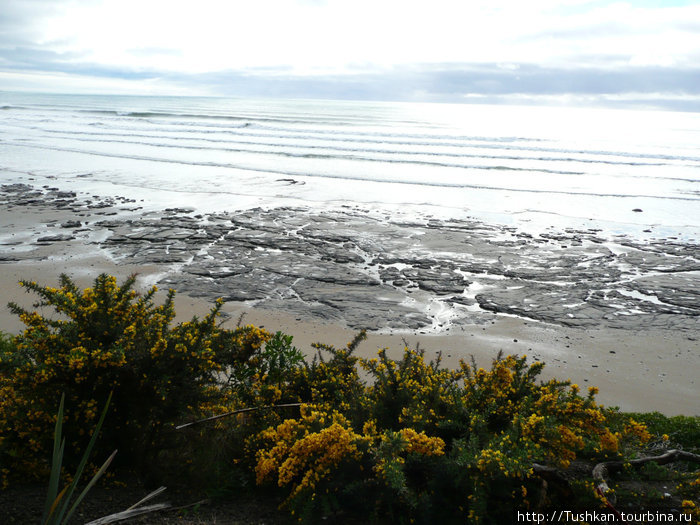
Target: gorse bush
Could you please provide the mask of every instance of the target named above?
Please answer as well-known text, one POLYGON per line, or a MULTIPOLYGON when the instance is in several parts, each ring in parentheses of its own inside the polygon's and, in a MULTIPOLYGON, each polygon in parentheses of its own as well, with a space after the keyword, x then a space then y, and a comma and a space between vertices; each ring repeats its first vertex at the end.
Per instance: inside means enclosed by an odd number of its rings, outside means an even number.
MULTIPOLYGON (((130 277, 119 287, 115 278, 103 274, 96 278, 92 287, 81 290, 64 274, 57 289, 24 280, 20 283, 27 291, 37 294, 41 300, 33 306, 42 310, 28 310, 11 302, 10 307, 27 327, 11 344, 0 346, 0 428, 2 432, 2 464, 11 464, 15 475, 43 475, 43 460, 50 450, 51 436, 46 430, 55 421, 54 408, 57 396, 64 391, 67 407, 64 424, 67 434, 76 437, 66 450, 82 451, 87 441, 86 429, 94 427, 100 406, 113 391, 112 409, 103 428, 97 454, 119 448, 121 463, 146 466, 166 444, 173 424, 188 416, 219 407, 223 392, 218 386, 222 369, 256 352, 271 335, 252 326, 230 331, 217 328, 216 319, 221 303, 217 303, 206 317, 170 326, 174 317, 173 291, 169 291, 162 305, 154 305, 155 286, 142 295, 132 289, 136 278, 130 277), (41 314, 49 306, 52 315, 41 314)), ((66 455, 68 465, 76 459, 66 455)))
POLYGON ((320 357, 290 375, 288 396, 307 402, 299 419, 288 419, 261 432, 254 441, 257 483, 272 482, 289 490, 285 505, 305 521, 313 522, 334 509, 345 509, 377 522, 416 523, 482 521, 497 523, 512 520, 515 510, 543 504, 538 496, 540 483, 532 468, 539 462, 565 468, 578 457, 619 458, 625 446, 642 443, 649 437, 643 426, 595 404, 595 388, 582 397, 576 385, 559 381, 537 382, 543 364, 528 364, 525 357, 497 357, 489 371, 464 362, 459 370, 441 369, 439 360, 426 363, 422 351, 406 348, 401 360, 391 360, 383 350, 373 359, 359 359, 352 353, 361 336, 345 350, 319 344, 319 350, 331 354, 330 360, 320 357), (360 379, 360 369, 370 377, 366 383, 360 379))
POLYGON ((686 416, 682 415, 669 417, 657 412, 649 413, 634 413, 633 417, 646 425, 649 431, 658 438, 664 436, 663 441, 667 441, 675 448, 679 448, 694 452, 700 452, 700 416, 686 416))
POLYGON ((258 345, 245 355, 245 359, 231 365, 226 372, 228 376, 226 387, 235 393, 238 400, 249 406, 278 402, 282 393, 281 388, 287 381, 289 372, 303 364, 304 358, 302 353, 292 345, 292 337, 278 331, 274 335, 265 337, 264 341, 259 341, 265 345, 258 345))
MULTIPOLYGON (((487 370, 465 361, 455 371, 441 367, 440 358, 428 362, 420 349, 405 348, 400 359, 391 359, 383 349, 371 360, 354 355, 365 334, 361 333, 344 349, 317 343, 315 358, 306 362, 289 335, 248 326, 228 330, 218 326, 219 301, 206 317, 174 325, 173 294, 171 290, 159 306, 154 303, 155 286, 142 295, 133 290, 134 277, 119 285, 113 277, 101 274, 90 288, 80 290, 64 275, 57 289, 25 281, 20 284, 40 298, 33 311, 10 304, 27 328, 14 338, 0 337, 0 468, 3 476, 45 476, 55 423, 54 408, 58 397, 64 391, 68 408, 61 421, 72 441, 66 445, 65 467, 76 465, 98 418, 97 409, 113 394, 95 454, 101 457, 118 447, 122 464, 149 468, 158 458, 159 471, 208 485, 220 492, 255 486, 278 492, 283 506, 302 522, 316 523, 329 516, 380 523, 513 523, 517 510, 595 509, 607 503, 594 493, 592 478, 561 473, 602 461, 631 459, 647 445, 653 450, 672 441, 691 449, 698 434, 698 418, 666 418, 653 414, 632 417, 597 405, 595 387, 584 393, 569 381, 539 380, 544 364, 528 362, 525 356, 498 356, 487 370), (175 425, 226 412, 229 416, 175 431, 175 425), (560 476, 544 484, 542 469, 560 476), (649 422, 655 436, 640 422, 649 422)), ((688 463, 668 475, 675 481, 684 511, 697 513, 700 478, 688 463)), ((660 467, 651 477, 667 476, 660 467)))
POLYGON ((15 348, 12 336, 1 331, 0 332, 0 352, 5 353, 11 353, 15 351, 15 348))

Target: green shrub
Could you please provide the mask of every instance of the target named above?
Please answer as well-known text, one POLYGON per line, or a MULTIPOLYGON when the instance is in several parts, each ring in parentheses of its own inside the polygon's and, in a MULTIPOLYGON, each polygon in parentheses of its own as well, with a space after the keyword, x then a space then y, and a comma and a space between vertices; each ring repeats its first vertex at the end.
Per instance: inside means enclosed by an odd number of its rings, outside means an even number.
POLYGON ((187 457, 187 468, 185 474, 191 482, 206 488, 214 495, 230 494, 254 485, 251 476, 254 453, 250 456, 246 452, 247 446, 252 446, 258 433, 270 426, 280 423, 284 416, 293 416, 299 413, 298 407, 268 408, 272 406, 296 401, 287 383, 304 365, 303 355, 292 343, 293 337, 279 332, 273 335, 252 326, 246 326, 232 332, 222 333, 216 344, 223 340, 227 347, 238 349, 239 354, 236 362, 227 362, 228 366, 221 372, 220 394, 220 405, 207 407, 210 414, 225 414, 244 408, 244 413, 201 424, 196 424, 183 429, 178 434, 178 448, 173 450, 174 455, 187 457))
MULTIPOLYGON (((257 482, 263 484, 270 482, 287 489, 285 505, 310 524, 336 510, 380 523, 461 523, 473 521, 499 523, 511 521, 516 511, 533 507, 541 484, 532 469, 535 462, 566 468, 580 455, 601 458, 619 458, 626 442, 643 442, 648 436, 641 424, 596 405, 594 388, 585 396, 580 396, 578 386, 559 381, 537 382, 543 364, 528 364, 525 357, 499 356, 488 371, 463 362, 460 370, 442 370, 438 361, 425 363, 423 352, 406 348, 401 360, 392 360, 381 350, 376 359, 359 359, 352 354, 359 338, 345 350, 319 344, 319 351, 332 354, 329 360, 320 355, 312 363, 298 371, 284 388, 304 402, 301 419, 287 419, 271 426, 251 439, 250 452, 255 454, 257 482), (360 367, 368 376, 367 382, 360 380, 360 367)), ((570 501, 551 502, 570 507, 570 501)))
MULTIPOLYGON (((251 327, 230 331, 217 328, 216 319, 221 303, 217 303, 206 317, 170 326, 175 314, 171 289, 162 305, 154 305, 155 286, 142 295, 132 289, 136 278, 130 277, 119 287, 114 277, 103 274, 96 278, 92 287, 81 290, 64 274, 60 279, 60 287, 55 288, 24 281, 20 283, 28 292, 38 294, 40 311, 29 311, 11 302, 10 308, 27 326, 13 341, 13 345, 3 346, 0 355, 0 427, 2 442, 0 453, 4 465, 11 465, 14 474, 40 475, 44 459, 51 447, 50 428, 55 420, 52 403, 58 392, 65 392, 68 408, 64 423, 68 434, 75 437, 68 450, 84 450, 87 439, 86 429, 95 425, 98 405, 113 391, 111 413, 103 428, 98 453, 120 449, 120 462, 140 466, 150 464, 167 442, 174 423, 209 410, 218 410, 222 404, 222 391, 219 387, 220 375, 224 368, 256 351, 270 336, 265 332, 251 327), (44 315, 45 307, 50 307, 55 315, 44 315)), ((70 466, 78 459, 68 454, 66 460, 70 466)))
MULTIPOLYGON (((133 276, 118 287, 115 278, 101 274, 92 287, 81 291, 64 275, 58 289, 22 281, 23 287, 41 297, 35 312, 10 304, 27 328, 13 339, 0 334, 0 466, 5 481, 9 474, 39 476, 49 470, 45 460, 52 445, 51 428, 58 424, 52 406, 57 393, 64 392, 71 411, 59 420, 74 439, 65 450, 86 450, 87 431, 97 422, 97 406, 113 391, 111 411, 103 426, 98 454, 118 448, 123 462, 147 467, 155 456, 195 480, 215 486, 219 492, 256 484, 281 491, 285 506, 299 519, 311 524, 333 515, 378 523, 508 523, 518 510, 595 509, 603 503, 594 493, 591 477, 569 475, 572 483, 546 488, 533 466, 544 465, 563 471, 586 460, 588 473, 597 461, 628 459, 670 443, 691 450, 700 442, 700 418, 667 418, 657 413, 628 415, 597 405, 595 387, 584 394, 571 382, 538 380, 544 365, 518 356, 498 356, 487 370, 463 361, 457 370, 442 369, 439 359, 427 363, 423 352, 405 347, 401 360, 390 359, 382 349, 374 359, 360 359, 354 352, 366 334, 360 333, 345 349, 317 343, 318 354, 306 363, 290 336, 247 326, 225 331, 216 324, 220 301, 206 317, 171 326, 174 315, 172 290, 160 306, 153 303, 154 287, 142 296, 133 290, 133 276), (174 425, 225 412, 230 416, 174 432, 174 425), (645 422, 657 441, 644 445, 651 438, 645 422)), ((669 479, 679 480, 677 503, 687 512, 696 512, 700 479, 687 464, 669 470, 669 479)), ((658 468, 647 467, 647 478, 667 475, 658 468)), ((68 468, 81 458, 65 453, 68 468)))
POLYGON ((290 371, 303 366, 304 362, 303 354, 292 345, 293 337, 278 331, 266 340, 263 346, 247 355, 245 361, 241 361, 238 365, 230 368, 228 385, 240 398, 253 405, 260 405, 259 400, 255 399, 254 393, 259 391, 262 385, 273 386, 280 390, 289 378, 290 371))
POLYGON ((0 353, 5 354, 12 353, 14 350, 14 341, 11 335, 4 332, 0 331, 0 353))
POLYGON ((681 448, 696 453, 700 452, 700 416, 686 416, 682 415, 669 417, 657 412, 639 413, 631 414, 634 418, 645 424, 650 432, 657 438, 666 437, 664 441, 668 441, 677 448, 681 448))

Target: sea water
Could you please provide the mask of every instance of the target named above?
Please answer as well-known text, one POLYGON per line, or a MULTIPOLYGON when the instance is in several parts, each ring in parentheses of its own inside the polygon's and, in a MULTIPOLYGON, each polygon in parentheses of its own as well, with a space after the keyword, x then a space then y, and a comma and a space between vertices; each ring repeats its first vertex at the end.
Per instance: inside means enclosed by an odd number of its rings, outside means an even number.
POLYGON ((524 229, 583 227, 640 237, 678 236, 687 239, 700 239, 700 113, 560 107, 537 107, 304 100, 262 100, 219 98, 0 93, 0 183, 22 182, 102 195, 117 195, 138 199, 146 209, 186 205, 202 211, 231 211, 258 206, 300 205, 316 207, 361 206, 441 217, 466 218, 516 225, 524 229))

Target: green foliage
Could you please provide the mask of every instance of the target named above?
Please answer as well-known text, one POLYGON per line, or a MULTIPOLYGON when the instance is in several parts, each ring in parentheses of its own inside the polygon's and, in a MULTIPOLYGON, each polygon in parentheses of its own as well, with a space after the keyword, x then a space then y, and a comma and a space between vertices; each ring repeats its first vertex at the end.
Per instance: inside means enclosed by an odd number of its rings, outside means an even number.
POLYGON ((228 332, 217 327, 216 320, 221 303, 217 303, 206 317, 170 326, 175 314, 173 306, 174 291, 170 291, 161 305, 154 305, 155 286, 142 295, 133 290, 134 276, 118 286, 115 278, 103 274, 96 278, 92 287, 81 290, 64 274, 57 289, 22 280, 21 286, 40 297, 33 312, 11 303, 10 308, 28 327, 0 352, 0 435, 2 442, 0 456, 4 465, 11 466, 14 474, 41 475, 42 460, 51 448, 49 428, 53 420, 51 403, 57 392, 65 392, 68 408, 65 426, 73 438, 65 459, 70 466, 79 460, 72 451, 84 450, 87 442, 85 429, 93 426, 97 417, 97 403, 113 392, 112 414, 104 426, 98 454, 118 447, 121 462, 141 466, 149 464, 169 442, 173 425, 192 415, 219 409, 223 393, 218 387, 220 374, 224 367, 258 349, 270 334, 251 327, 228 332), (54 315, 43 315, 49 306, 54 315))
POLYGON ((254 390, 254 384, 260 382, 281 387, 288 377, 290 370, 303 366, 304 362, 304 356, 292 343, 293 337, 279 331, 266 340, 263 347, 246 355, 246 359, 230 369, 230 377, 229 384, 239 395, 244 396, 254 390))
POLYGON ((356 407, 357 397, 363 394, 364 387, 359 375, 357 366, 359 359, 353 354, 358 344, 367 337, 365 332, 360 332, 346 348, 337 349, 330 345, 317 343, 313 346, 318 350, 311 363, 302 368, 296 370, 289 388, 297 400, 322 404, 327 404, 338 407, 342 410, 350 410, 356 407), (325 354, 330 354, 330 359, 325 358, 325 354))
POLYGON ((668 467, 664 465, 659 465, 655 463, 651 462, 643 466, 640 473, 643 478, 651 480, 664 480, 673 479, 674 472, 668 467))
POLYGON ((278 331, 267 341, 262 352, 260 353, 259 366, 260 373, 268 376, 268 380, 279 385, 283 383, 290 369, 300 367, 304 361, 304 356, 297 348, 292 345, 293 337, 278 331))
POLYGON ((0 353, 5 354, 12 353, 14 350, 14 343, 13 338, 10 334, 0 331, 0 353))
POLYGON ((462 410, 460 383, 464 375, 459 371, 440 368, 440 357, 435 361, 425 364, 423 351, 406 349, 401 360, 397 361, 388 358, 385 350, 379 350, 377 358, 360 360, 359 365, 369 376, 370 388, 366 389, 363 398, 364 418, 377 421, 381 428, 396 430, 409 426, 420 431, 429 431, 443 438, 449 438, 460 434, 459 422, 462 410))
POLYGON ((657 412, 639 413, 631 414, 634 418, 646 425, 650 433, 658 438, 665 435, 673 446, 692 452, 700 452, 700 416, 686 416, 682 415, 669 417, 657 412))
POLYGON ((320 518, 326 508, 338 508, 378 522, 461 523, 469 520, 496 523, 511 521, 515 511, 533 505, 528 495, 539 487, 532 469, 533 462, 566 467, 579 456, 619 459, 626 443, 643 441, 648 437, 641 424, 596 405, 594 388, 582 397, 577 385, 559 381, 537 382, 543 364, 528 364, 524 357, 497 357, 489 371, 464 362, 459 370, 444 370, 438 361, 425 363, 423 352, 406 348, 401 360, 391 360, 383 350, 373 359, 360 359, 353 355, 357 340, 345 350, 318 344, 319 355, 307 366, 296 371, 282 388, 284 398, 294 397, 305 402, 301 419, 288 419, 269 427, 253 439, 258 483, 270 481, 289 490, 285 504, 298 516, 307 516, 311 522, 320 518), (369 378, 362 381, 359 369, 369 378))
MULTIPOLYGON (((251 484, 252 457, 245 454, 246 446, 253 447, 257 434, 269 426, 281 422, 280 415, 298 415, 298 408, 291 407, 284 409, 261 409, 252 414, 247 412, 233 418, 220 420, 210 426, 195 426, 179 432, 179 444, 173 455, 187 457, 188 470, 186 474, 192 482, 208 487, 212 494, 218 496, 247 490, 251 484)), ((293 337, 279 332, 273 335, 248 325, 231 333, 222 333, 223 338, 217 338, 217 345, 224 337, 228 346, 239 350, 238 361, 223 369, 221 373, 222 381, 219 386, 222 396, 222 403, 217 407, 210 407, 209 411, 215 414, 243 408, 263 407, 294 401, 285 385, 296 372, 305 366, 303 355, 293 344, 293 337)))
POLYGON ((54 434, 54 443, 49 484, 42 520, 42 525, 66 525, 75 511, 90 490, 104 473, 116 455, 115 450, 93 476, 83 490, 70 507, 71 500, 81 478, 85 467, 103 423, 111 400, 111 394, 107 401, 87 447, 84 452, 71 482, 59 493, 58 489, 61 473, 66 440, 62 436, 62 426, 64 415, 64 407, 65 395, 62 395, 59 407, 54 434))
MULTIPOLYGON (((582 395, 575 383, 538 379, 544 365, 519 356, 497 356, 488 370, 464 361, 457 370, 442 369, 440 359, 426 362, 424 352, 406 347, 400 359, 391 359, 383 349, 372 360, 354 355, 365 335, 362 331, 345 349, 317 343, 315 359, 306 363, 290 336, 246 326, 227 331, 216 324, 220 301, 206 317, 174 325, 173 292, 168 293, 162 305, 154 304, 155 287, 142 295, 133 290, 133 276, 118 287, 115 278, 101 274, 90 289, 80 290, 64 275, 58 289, 23 281, 22 285, 41 299, 32 311, 10 304, 27 328, 13 339, 0 334, 0 457, 4 482, 10 474, 40 477, 47 470, 42 461, 51 451, 67 465, 82 470, 93 445, 99 454, 118 447, 124 463, 144 466, 150 456, 177 468, 167 471, 216 487, 218 492, 250 489, 253 484, 279 492, 294 517, 311 524, 332 516, 381 523, 508 523, 518 510, 593 509, 601 505, 589 478, 572 482, 568 491, 544 490, 533 464, 566 469, 575 462, 628 459, 670 443, 691 450, 700 442, 700 419, 649 414, 626 415, 597 405, 595 387, 582 395), (97 403, 113 391, 110 418, 99 417, 103 435, 98 445, 84 432, 98 422, 97 403), (212 415, 237 412, 233 416, 174 432, 174 425, 212 415), (55 421, 52 402, 62 391, 71 410, 55 421), (50 429, 56 427, 55 439, 65 426, 73 440, 68 447, 51 439, 50 429)), ((680 481, 677 489, 690 513, 700 490, 700 477, 686 464, 682 473, 649 466, 640 477, 668 478, 680 481)), ((57 492, 56 476, 51 478, 50 494, 57 492)))

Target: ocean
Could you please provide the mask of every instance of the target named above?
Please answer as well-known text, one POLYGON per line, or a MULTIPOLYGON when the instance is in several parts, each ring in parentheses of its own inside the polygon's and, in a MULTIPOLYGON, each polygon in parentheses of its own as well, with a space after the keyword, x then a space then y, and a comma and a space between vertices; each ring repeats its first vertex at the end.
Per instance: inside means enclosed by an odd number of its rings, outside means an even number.
POLYGON ((661 111, 540 107, 303 100, 261 100, 218 98, 0 93, 0 181, 46 185, 98 195, 116 195, 138 199, 146 209, 185 205, 206 212, 293 205, 324 209, 352 205, 446 218, 473 218, 487 222, 514 225, 523 230, 576 227, 595 228, 640 239, 666 237, 694 240, 700 238, 700 114, 661 111))

